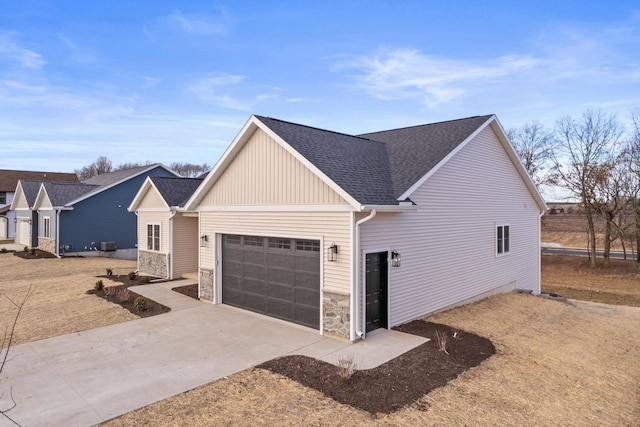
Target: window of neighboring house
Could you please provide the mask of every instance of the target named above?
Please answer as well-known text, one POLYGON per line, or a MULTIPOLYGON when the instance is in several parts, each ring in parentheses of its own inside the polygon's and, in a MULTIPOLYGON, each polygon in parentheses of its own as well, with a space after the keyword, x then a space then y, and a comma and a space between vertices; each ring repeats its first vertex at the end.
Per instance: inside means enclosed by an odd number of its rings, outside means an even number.
POLYGON ((496 251, 497 255, 504 255, 510 253, 510 226, 505 224, 501 224, 496 226, 496 251))
POLYGON ((6 204, 6 192, 0 192, 0 205, 2 205, 6 204))
POLYGON ((49 238, 51 237, 50 228, 50 217, 46 216, 43 219, 43 237, 45 238, 49 238))
POLYGON ((147 250, 160 251, 160 224, 147 224, 147 250))

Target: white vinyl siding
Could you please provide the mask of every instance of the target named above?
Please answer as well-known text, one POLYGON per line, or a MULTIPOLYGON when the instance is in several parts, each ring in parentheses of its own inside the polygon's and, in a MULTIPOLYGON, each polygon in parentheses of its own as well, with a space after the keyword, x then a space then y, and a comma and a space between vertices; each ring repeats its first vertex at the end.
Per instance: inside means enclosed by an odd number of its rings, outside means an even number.
POLYGON ((156 187, 151 186, 144 196, 137 208, 138 211, 142 211, 148 209, 167 209, 168 213, 168 209, 166 204, 162 198, 158 193, 155 188, 156 187))
POLYGON ((198 251, 199 247, 198 224, 198 217, 187 217, 177 214, 173 219, 173 248, 172 252, 173 266, 173 278, 178 278, 185 273, 194 273, 198 271, 198 251))
POLYGON ((166 212, 145 212, 147 211, 138 212, 138 240, 139 250, 147 250, 155 252, 168 253, 169 251, 169 225, 168 227, 170 213, 168 209, 166 212), (160 243, 159 250, 149 249, 149 240, 148 225, 155 224, 160 226, 159 245, 160 243))
MULTIPOLYGON (((304 238, 311 240, 322 239, 324 247, 320 248, 324 262, 322 269, 323 273, 322 282, 324 287, 330 290, 350 293, 350 264, 351 260, 350 241, 350 212, 206 212, 200 212, 200 221, 201 233, 213 237, 216 233, 223 234, 238 234, 254 236, 304 238), (327 262, 327 255, 328 247, 334 242, 339 246, 339 253, 337 262, 327 262)), ((214 244, 210 244, 205 248, 201 248, 201 268, 214 269, 214 244)))
POLYGON ((301 204, 322 205, 346 205, 346 201, 279 144, 262 130, 257 130, 249 139, 246 144, 201 202, 201 206, 259 205, 297 205, 301 204))
MULTIPOLYGON (((401 267, 389 269, 390 327, 456 304, 484 293, 507 287, 527 289, 539 292, 539 217, 537 204, 492 130, 488 126, 427 180, 410 198, 421 207, 417 212, 381 213, 361 227, 361 257, 364 252, 396 249, 402 257, 401 267), (496 224, 510 224, 510 255, 496 257, 496 224)), ((358 214, 355 218, 359 219, 367 214, 358 214)))

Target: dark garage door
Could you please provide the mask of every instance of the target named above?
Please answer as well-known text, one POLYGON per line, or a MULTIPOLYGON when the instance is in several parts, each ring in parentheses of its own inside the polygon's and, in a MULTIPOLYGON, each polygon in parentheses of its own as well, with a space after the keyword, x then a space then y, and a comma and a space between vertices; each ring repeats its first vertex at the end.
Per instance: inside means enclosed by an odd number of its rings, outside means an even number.
POLYGON ((317 329, 319 329, 320 313, 320 241, 313 240, 252 236, 224 235, 222 241, 222 297, 223 303, 249 310, 317 329))

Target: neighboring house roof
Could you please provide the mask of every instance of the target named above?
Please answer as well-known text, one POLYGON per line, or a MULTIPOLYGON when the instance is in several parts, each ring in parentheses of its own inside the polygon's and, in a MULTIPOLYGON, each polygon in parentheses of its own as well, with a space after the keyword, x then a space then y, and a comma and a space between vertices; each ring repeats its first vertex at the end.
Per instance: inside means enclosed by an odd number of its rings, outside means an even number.
POLYGON ((73 173, 46 172, 36 171, 6 170, 0 170, 0 191, 5 192, 14 192, 17 186, 19 180, 25 180, 52 181, 63 182, 79 182, 77 176, 73 173))
POLYGON ((203 179, 197 178, 179 178, 157 177, 149 177, 168 206, 173 207, 182 207, 203 181, 203 179))
POLYGON ((9 205, 6 206, 2 208, 0 208, 0 214, 3 214, 9 211, 11 206, 9 205))
POLYGON ((362 209, 375 206, 399 207, 403 202, 411 202, 410 195, 437 170, 487 126, 491 126, 541 209, 545 209, 544 201, 519 160, 504 131, 494 114, 358 135, 349 135, 261 116, 252 116, 188 203, 186 209, 192 211, 257 129, 261 128, 324 180, 331 187, 355 207, 362 209))
POLYGON ((99 187, 96 185, 90 185, 82 183, 64 183, 44 182, 40 185, 46 192, 50 202, 53 207, 63 207, 68 205, 73 201, 99 187))

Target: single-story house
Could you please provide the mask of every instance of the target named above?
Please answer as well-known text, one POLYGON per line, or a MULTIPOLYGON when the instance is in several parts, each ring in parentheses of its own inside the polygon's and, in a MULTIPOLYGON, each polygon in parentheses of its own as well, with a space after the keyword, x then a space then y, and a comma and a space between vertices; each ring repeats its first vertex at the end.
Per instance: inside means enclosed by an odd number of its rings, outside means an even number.
MULTIPOLYGON (((17 186, 20 180, 30 180, 58 182, 78 182, 77 176, 73 173, 67 173, 36 171, 10 170, 0 170, 0 239, 15 239, 16 243, 20 243, 16 235, 20 224, 17 223, 15 210, 11 209, 11 204, 14 199, 17 186)), ((25 245, 30 246, 30 243, 24 243, 25 245)))
MULTIPOLYGON (((356 341, 377 328, 389 328, 428 314, 495 293, 518 289, 540 292, 539 224, 546 206, 495 115, 487 115, 359 135, 349 135, 260 116, 252 116, 178 215, 198 215, 198 264, 199 298, 218 304, 228 304, 316 329, 322 333, 356 341)), ((153 235, 143 231, 139 237, 141 245, 153 235)))
POLYGON ((132 212, 136 212, 138 223, 138 271, 158 277, 170 279, 180 278, 184 274, 193 273, 197 278, 198 264, 198 213, 184 213, 184 207, 185 203, 204 180, 197 178, 171 178, 154 176, 146 179, 128 209, 132 212))
MULTIPOLYGON (((67 183, 45 182, 41 183, 31 209, 36 212, 38 248, 59 256, 63 254, 103 254, 108 253, 118 257, 135 259, 137 252, 137 223, 135 215, 126 210, 146 177, 151 176, 175 177, 179 175, 162 164, 153 164, 99 175, 80 183, 67 183)), ((19 192, 14 203, 16 207, 28 205, 28 198, 24 188, 18 187, 19 192)))

